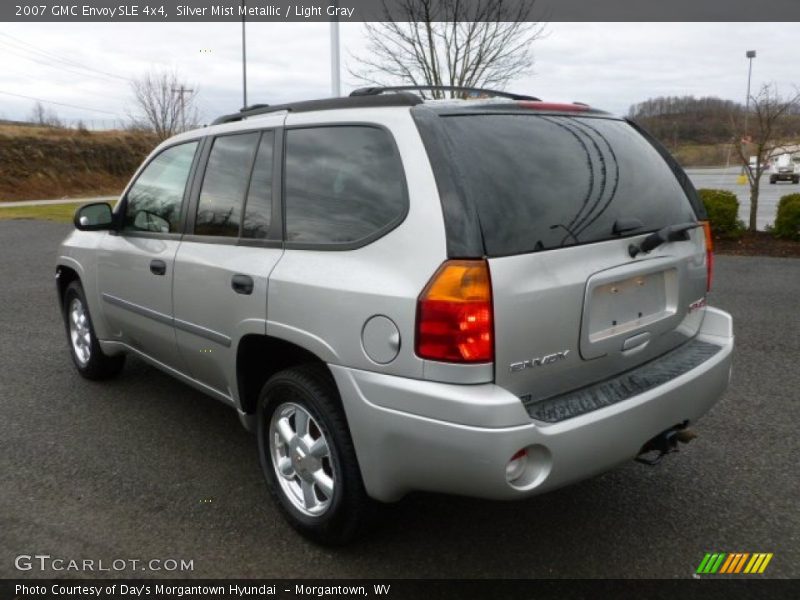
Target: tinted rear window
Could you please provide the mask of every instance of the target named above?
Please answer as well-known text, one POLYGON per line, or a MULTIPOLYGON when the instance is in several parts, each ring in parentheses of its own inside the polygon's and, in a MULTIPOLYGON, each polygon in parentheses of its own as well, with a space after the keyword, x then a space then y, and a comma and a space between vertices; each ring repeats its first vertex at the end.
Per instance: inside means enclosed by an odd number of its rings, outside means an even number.
POLYGON ((498 257, 613 239, 616 220, 639 220, 643 226, 625 235, 649 232, 671 224, 694 221, 696 217, 686 196, 670 168, 650 143, 625 122, 611 119, 546 115, 486 115, 441 116, 445 137, 444 142, 452 177, 458 190, 477 213, 487 255, 498 257))

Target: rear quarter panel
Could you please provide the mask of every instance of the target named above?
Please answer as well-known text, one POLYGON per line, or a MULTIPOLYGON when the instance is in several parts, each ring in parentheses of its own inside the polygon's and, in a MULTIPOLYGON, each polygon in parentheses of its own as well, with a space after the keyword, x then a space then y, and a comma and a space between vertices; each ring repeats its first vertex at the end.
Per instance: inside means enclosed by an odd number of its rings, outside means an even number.
POLYGON ((409 198, 409 209, 404 221, 383 237, 363 247, 352 250, 306 250, 288 249, 272 273, 269 284, 267 333, 291 341, 309 349, 327 362, 356 368, 419 378, 423 377, 423 361, 414 354, 414 334, 417 297, 431 276, 446 257, 445 234, 441 207, 434 178, 421 140, 408 110, 363 109, 287 115, 286 126, 326 124, 375 124, 386 128, 393 136, 402 160, 409 198), (371 360, 362 348, 361 333, 366 321, 374 315, 386 315, 396 324, 400 332, 400 348, 398 356, 390 363, 382 365, 371 360))

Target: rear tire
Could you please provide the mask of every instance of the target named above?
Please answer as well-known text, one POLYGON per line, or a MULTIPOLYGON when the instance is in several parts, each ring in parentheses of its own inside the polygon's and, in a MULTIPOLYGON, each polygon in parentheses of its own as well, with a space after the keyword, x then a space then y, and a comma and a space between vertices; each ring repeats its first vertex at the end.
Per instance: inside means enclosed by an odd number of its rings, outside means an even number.
POLYGON ((777 180, 775 177, 770 177, 769 183, 772 184, 776 184, 777 180))
POLYGON ((80 375, 91 380, 101 380, 110 378, 117 375, 124 365, 126 355, 108 356, 103 353, 95 334, 84 292, 79 281, 73 281, 66 288, 63 299, 63 312, 68 344, 73 362, 80 375))
POLYGON ((797 184, 800 183, 800 177, 796 177, 798 176, 794 177, 793 176, 792 182, 793 184, 797 184))
POLYGON ((374 503, 366 494, 350 433, 334 382, 328 370, 322 365, 311 364, 288 369, 275 374, 264 386, 259 398, 257 428, 259 457, 269 491, 286 519, 303 535, 313 541, 325 545, 343 545, 358 535, 371 515, 374 503))

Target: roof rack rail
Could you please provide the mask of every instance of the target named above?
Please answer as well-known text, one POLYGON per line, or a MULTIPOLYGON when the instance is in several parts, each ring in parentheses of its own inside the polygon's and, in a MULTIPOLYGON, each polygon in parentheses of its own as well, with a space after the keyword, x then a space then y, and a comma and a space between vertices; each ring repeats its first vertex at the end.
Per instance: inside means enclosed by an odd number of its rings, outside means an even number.
POLYGON ((457 86, 429 85, 410 85, 406 86, 367 87, 354 90, 350 95, 351 97, 376 96, 388 92, 427 91, 449 91, 462 92, 474 94, 490 94, 493 96, 507 98, 514 100, 541 101, 541 99, 533 96, 511 93, 497 90, 457 86))
POLYGON ((213 121, 212 125, 234 122, 249 117, 281 111, 302 112, 351 108, 365 108, 391 106, 413 106, 423 102, 417 95, 404 93, 383 96, 375 95, 350 96, 303 101, 276 105, 259 104, 247 107, 235 113, 221 116, 213 121))

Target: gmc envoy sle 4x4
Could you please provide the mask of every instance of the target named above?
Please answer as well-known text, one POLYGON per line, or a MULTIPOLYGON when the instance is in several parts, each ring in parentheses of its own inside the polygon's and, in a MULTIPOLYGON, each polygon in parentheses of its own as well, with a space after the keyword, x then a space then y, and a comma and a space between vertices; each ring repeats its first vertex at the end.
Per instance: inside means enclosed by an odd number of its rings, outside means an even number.
POLYGON ((523 498, 598 474, 632 458, 654 462, 692 434, 687 431, 721 396, 729 381, 733 340, 731 316, 705 304, 714 265, 704 210, 684 172, 657 142, 633 123, 580 104, 552 104, 528 96, 482 91, 476 99, 424 100, 418 88, 366 88, 344 98, 251 108, 163 142, 138 170, 115 208, 97 203, 81 207, 57 258, 57 283, 72 359, 81 375, 96 380, 116 375, 130 353, 235 408, 246 428, 257 433, 259 455, 269 490, 291 523, 304 534, 322 543, 344 543, 360 530, 375 500, 391 503, 414 489, 503 500, 523 498))

